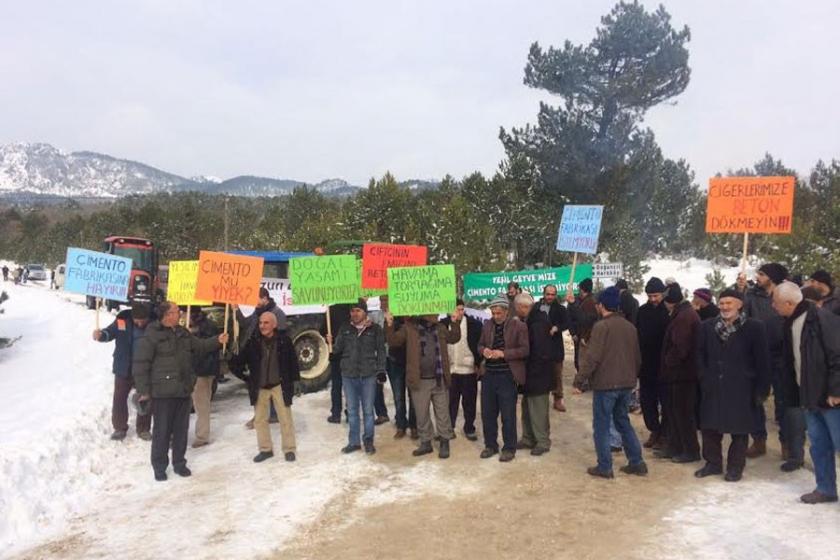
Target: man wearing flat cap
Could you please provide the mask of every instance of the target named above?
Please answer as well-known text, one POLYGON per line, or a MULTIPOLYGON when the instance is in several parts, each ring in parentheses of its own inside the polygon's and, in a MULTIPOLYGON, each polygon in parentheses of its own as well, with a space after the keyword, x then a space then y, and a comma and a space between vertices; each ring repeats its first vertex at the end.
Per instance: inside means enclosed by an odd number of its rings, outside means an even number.
POLYGON ((720 316, 703 322, 699 327, 698 344, 699 381, 701 393, 700 406, 700 427, 702 435, 702 455, 707 464, 694 473, 697 478, 724 474, 722 447, 723 434, 730 434, 731 440, 726 463, 725 480, 731 482, 740 481, 745 465, 749 434, 752 430, 756 407, 762 406, 762 399, 769 388, 769 351, 763 323, 746 317, 743 311, 743 295, 735 289, 726 289, 719 296, 720 316))

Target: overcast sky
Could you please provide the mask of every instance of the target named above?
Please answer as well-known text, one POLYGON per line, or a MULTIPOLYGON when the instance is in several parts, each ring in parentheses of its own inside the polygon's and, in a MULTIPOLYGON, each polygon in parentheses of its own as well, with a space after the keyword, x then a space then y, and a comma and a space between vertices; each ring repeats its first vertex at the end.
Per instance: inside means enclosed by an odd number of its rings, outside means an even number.
MULTIPOLYGON (((223 178, 251 174, 311 181, 340 176, 358 185, 390 169, 399 179, 463 176, 475 170, 492 174, 503 156, 497 130, 534 121, 540 99, 556 103, 550 95, 524 87, 522 80, 529 45, 536 40, 544 46, 589 42, 600 19, 615 2, 598 0, 318 1, 75 1, 0 0, 0 144, 13 141, 48 142, 66 151, 91 150, 140 161, 181 175, 211 175, 223 178)), ((714 172, 753 164, 767 151, 805 174, 818 159, 840 158, 840 60, 836 41, 840 4, 837 0, 674 0, 664 2, 676 26, 690 25, 691 83, 675 104, 654 109, 647 119, 667 157, 687 159, 702 184, 714 172)))

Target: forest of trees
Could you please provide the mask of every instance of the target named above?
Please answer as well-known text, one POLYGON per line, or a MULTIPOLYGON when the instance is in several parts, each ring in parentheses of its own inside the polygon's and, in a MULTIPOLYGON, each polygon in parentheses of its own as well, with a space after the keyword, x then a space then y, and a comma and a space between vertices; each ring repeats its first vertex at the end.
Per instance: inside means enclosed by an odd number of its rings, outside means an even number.
MULTIPOLYGON (((689 27, 676 29, 663 6, 650 13, 637 3, 620 3, 604 18, 589 44, 543 48, 535 42, 528 54, 523 83, 556 95, 559 105, 540 104, 536 123, 499 132, 507 156, 491 178, 475 173, 461 179, 445 176, 438 188, 415 191, 402 187, 391 174, 371 180, 367 188, 348 198, 329 198, 305 186, 282 198, 229 198, 229 248, 309 251, 337 240, 363 240, 428 245, 432 262, 454 263, 459 273, 563 264, 572 256, 553 250, 564 204, 605 204, 600 247, 607 259, 624 262, 629 279, 638 284, 644 272, 643 260, 651 254, 703 257, 736 263, 741 251, 741 236, 705 235, 705 194, 685 160, 665 157, 651 130, 642 126, 647 109, 677 97, 689 85, 689 27)), ((52 265, 62 262, 68 245, 99 249, 103 238, 112 234, 144 236, 160 244, 164 260, 194 258, 200 249, 222 250, 225 196, 183 193, 130 197, 92 207, 71 201, 62 206, 8 207, 0 210, 0 257, 52 265)), ((793 270, 809 272, 818 267, 840 272, 840 161, 818 162, 809 177, 797 177, 793 235, 751 237, 750 253, 788 264, 793 270)), ((744 169, 720 170, 721 175, 797 175, 768 153, 762 160, 744 169)))

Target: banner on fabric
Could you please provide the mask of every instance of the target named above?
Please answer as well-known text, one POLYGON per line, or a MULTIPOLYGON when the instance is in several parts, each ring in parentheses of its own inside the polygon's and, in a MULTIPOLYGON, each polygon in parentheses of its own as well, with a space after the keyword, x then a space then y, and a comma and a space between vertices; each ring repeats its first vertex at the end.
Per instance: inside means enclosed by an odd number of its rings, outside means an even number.
MULTIPOLYGON (((500 294, 505 294, 508 283, 517 282, 521 289, 539 298, 547 284, 557 286, 558 294, 565 294, 570 284, 571 266, 558 267, 528 270, 465 274, 463 278, 464 290, 464 299, 474 302, 488 302, 500 294)), ((571 282, 572 291, 577 293, 577 284, 584 279, 592 277, 593 268, 592 264, 578 264, 575 269, 575 274, 571 282)))

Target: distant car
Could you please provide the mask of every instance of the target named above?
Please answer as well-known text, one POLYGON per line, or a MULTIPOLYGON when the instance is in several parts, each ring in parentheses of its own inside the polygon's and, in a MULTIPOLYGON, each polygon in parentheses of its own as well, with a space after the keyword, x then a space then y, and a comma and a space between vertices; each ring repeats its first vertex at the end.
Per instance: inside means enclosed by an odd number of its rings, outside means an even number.
POLYGON ((28 268, 29 272, 28 280, 46 281, 48 278, 47 272, 43 264, 30 264, 25 268, 28 268))
POLYGON ((63 288, 65 280, 65 274, 66 264, 61 264, 56 267, 55 272, 54 284, 56 290, 63 288))

